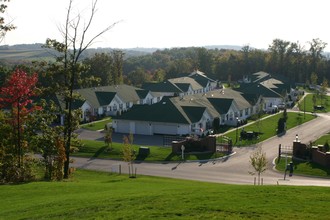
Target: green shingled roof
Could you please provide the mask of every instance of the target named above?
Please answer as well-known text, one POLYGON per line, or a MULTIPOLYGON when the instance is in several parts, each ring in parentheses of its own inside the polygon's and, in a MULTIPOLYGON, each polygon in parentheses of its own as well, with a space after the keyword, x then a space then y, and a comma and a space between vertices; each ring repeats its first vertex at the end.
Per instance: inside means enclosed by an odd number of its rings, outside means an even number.
POLYGON ((165 98, 161 102, 151 105, 134 105, 130 110, 119 116, 114 116, 114 119, 128 120, 141 121, 160 122, 175 123, 186 124, 190 124, 189 118, 182 114, 178 109, 170 100, 165 98))
POLYGON ((177 86, 166 80, 166 81, 158 83, 146 83, 142 85, 142 88, 146 90, 149 90, 155 92, 162 92, 169 93, 167 92, 174 93, 181 93, 182 91, 177 86))
POLYGON ((219 113, 221 115, 228 113, 229 110, 234 100, 233 99, 221 98, 208 98, 208 99, 210 102, 219 113))
POLYGON ((111 101, 112 101, 116 94, 115 92, 109 92, 99 91, 95 91, 95 93, 98 103, 99 101, 99 106, 102 106, 109 105, 111 101))
POLYGON ((253 84, 248 84, 237 89, 239 91, 245 94, 255 94, 260 96, 260 95, 264 97, 270 97, 274 98, 281 97, 281 95, 273 90, 265 87, 265 86, 261 84, 257 84, 251 83, 253 84))
POLYGON ((192 123, 195 123, 200 121, 206 109, 205 107, 189 106, 182 106, 182 108, 192 123))
POLYGON ((197 71, 192 72, 189 76, 191 78, 192 78, 198 83, 202 86, 205 87, 207 86, 208 82, 216 82, 216 81, 208 77, 202 72, 197 70, 197 71))

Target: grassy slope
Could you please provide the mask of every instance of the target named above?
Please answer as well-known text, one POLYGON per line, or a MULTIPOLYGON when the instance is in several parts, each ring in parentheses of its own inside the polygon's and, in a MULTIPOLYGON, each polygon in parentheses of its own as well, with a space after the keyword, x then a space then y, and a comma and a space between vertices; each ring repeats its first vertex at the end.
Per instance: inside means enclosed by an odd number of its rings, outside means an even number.
POLYGON ((0 219, 7 219, 179 219, 266 219, 328 219, 328 201, 330 201, 330 188, 314 187, 270 186, 251 186, 229 185, 141 176, 136 179, 131 179, 126 176, 110 175, 106 173, 86 171, 79 171, 74 174, 73 180, 68 182, 37 182, 19 185, 10 185, 0 186, 0 219))

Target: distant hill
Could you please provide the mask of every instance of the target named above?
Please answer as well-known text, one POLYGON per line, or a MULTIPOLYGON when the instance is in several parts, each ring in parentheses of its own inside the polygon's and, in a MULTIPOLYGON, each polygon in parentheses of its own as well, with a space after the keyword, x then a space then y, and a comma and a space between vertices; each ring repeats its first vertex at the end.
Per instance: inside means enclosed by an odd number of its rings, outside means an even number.
MULTIPOLYGON (((18 63, 31 61, 43 59, 41 60, 53 60, 57 52, 53 50, 47 48, 43 48, 41 43, 37 43, 35 44, 23 44, 15 45, 11 46, 7 45, 0 46, 0 61, 4 62, 13 63, 18 63)), ((90 48, 83 54, 83 58, 86 57, 92 57, 96 53, 109 53, 114 50, 121 50, 125 53, 125 57, 140 56, 150 54, 158 50, 162 50, 166 48, 129 48, 125 49, 115 48, 90 48)), ((241 50, 242 46, 226 45, 212 45, 210 46, 204 46, 204 48, 209 49, 222 49, 237 50, 241 50)))
MULTIPOLYGON (((11 46, 7 45, 0 46, 0 61, 5 61, 11 63, 18 63, 24 61, 30 61, 43 59, 44 60, 49 60, 54 59, 54 57, 57 53, 56 51, 46 48, 42 47, 44 44, 37 43, 35 44, 23 44, 15 45, 11 46)), ((155 52, 159 48, 133 48, 129 49, 119 49, 124 51, 126 57, 136 56, 140 56, 148 54, 155 52)), ((86 50, 82 57, 92 57, 96 53, 108 53, 117 49, 109 48, 91 48, 86 50)))

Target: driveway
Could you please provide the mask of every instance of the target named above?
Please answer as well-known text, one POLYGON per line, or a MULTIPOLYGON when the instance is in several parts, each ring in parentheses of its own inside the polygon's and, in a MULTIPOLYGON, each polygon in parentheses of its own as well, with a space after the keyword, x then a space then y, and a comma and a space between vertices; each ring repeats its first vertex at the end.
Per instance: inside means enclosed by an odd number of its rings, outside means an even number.
MULTIPOLYGON (((301 142, 306 143, 316 139, 326 133, 330 132, 330 114, 319 114, 319 117, 309 122, 291 129, 283 137, 274 137, 263 142, 255 146, 234 148, 235 154, 232 156, 218 160, 203 162, 164 163, 149 163, 145 162, 133 165, 139 174, 168 177, 173 178, 222 183, 235 184, 254 184, 254 176, 249 175, 249 171, 253 171, 249 163, 249 158, 251 154, 257 146, 261 146, 267 157, 268 161, 268 168, 266 172, 262 174, 264 184, 277 185, 303 185, 326 186, 330 186, 330 179, 308 177, 293 175, 292 177, 288 177, 284 180, 284 174, 273 170, 272 160, 277 157, 279 143, 283 146, 291 146, 297 133, 301 142)), ((128 173, 128 164, 120 161, 100 159, 76 158, 73 167, 95 170, 110 171, 118 172, 120 166, 123 173, 128 173)), ((102 138, 99 133, 94 137, 102 138)), ((83 135, 88 134, 83 132, 83 135)))
MULTIPOLYGON (((146 146, 163 146, 163 136, 161 135, 152 135, 154 136, 146 135, 134 135, 133 138, 134 138, 133 143, 137 145, 146 146)), ((101 131, 92 131, 84 129, 80 129, 75 132, 78 134, 78 138, 90 140, 96 140, 103 141, 105 133, 101 131)), ((123 137, 128 135, 129 134, 117 133, 113 133, 112 138, 113 138, 113 142, 122 143, 123 141, 123 137)))

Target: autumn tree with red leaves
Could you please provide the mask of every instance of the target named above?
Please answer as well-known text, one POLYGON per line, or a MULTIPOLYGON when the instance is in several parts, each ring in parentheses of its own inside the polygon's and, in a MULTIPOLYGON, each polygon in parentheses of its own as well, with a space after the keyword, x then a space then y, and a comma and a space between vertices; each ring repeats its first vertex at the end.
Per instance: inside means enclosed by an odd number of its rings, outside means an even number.
MULTIPOLYGON (((17 168, 18 171, 14 172, 19 176, 16 178, 20 179, 20 171, 24 170, 24 156, 28 150, 28 144, 26 140, 24 140, 24 130, 29 114, 41 108, 32 105, 32 97, 37 95, 38 90, 36 86, 38 79, 36 74, 29 75, 24 71, 17 69, 10 76, 3 87, 0 88, 0 107, 6 110, 2 117, 3 123, 9 125, 12 129, 11 134, 7 134, 7 141, 1 140, 2 153, 4 157, 1 157, 1 159, 8 156, 7 154, 9 151, 13 161, 11 165, 13 169, 17 168), (13 148, 15 149, 8 150, 8 148, 13 148)), ((1 160, 0 165, 4 165, 3 169, 8 169, 1 160)), ((1 173, 3 177, 5 174, 9 172, 5 171, 1 173)))

